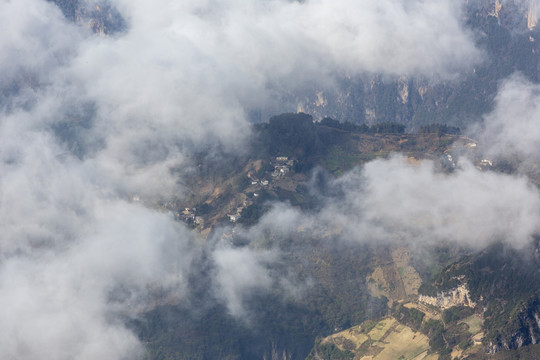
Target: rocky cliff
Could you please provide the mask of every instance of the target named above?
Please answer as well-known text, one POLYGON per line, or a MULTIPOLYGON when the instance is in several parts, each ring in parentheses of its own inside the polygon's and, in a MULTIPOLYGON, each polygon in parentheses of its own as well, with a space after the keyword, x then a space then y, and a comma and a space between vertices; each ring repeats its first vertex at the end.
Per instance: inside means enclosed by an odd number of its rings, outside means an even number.
POLYGON ((477 47, 483 50, 486 55, 485 61, 458 79, 447 80, 422 78, 413 76, 390 78, 374 74, 366 74, 355 77, 343 78, 336 88, 324 90, 314 89, 311 95, 298 99, 298 107, 316 117, 322 118, 326 116, 358 123, 395 122, 406 124, 410 131, 428 123, 442 123, 464 128, 472 119, 476 119, 491 109, 499 81, 516 71, 521 72, 533 82, 539 82, 540 60, 537 55, 540 51, 536 39, 540 37, 540 33, 537 27, 538 16, 535 3, 531 1, 521 1, 477 0, 466 2, 464 10, 464 23, 476 36, 477 47))
POLYGON ((434 306, 444 310, 456 306, 465 306, 475 308, 477 303, 471 300, 470 294, 466 284, 462 284, 456 288, 448 291, 440 292, 435 297, 423 295, 419 295, 418 299, 420 302, 434 306))
POLYGON ((495 353, 502 350, 514 350, 529 345, 540 344, 540 297, 536 297, 531 299, 517 309, 517 314, 511 317, 513 321, 502 331, 501 330, 497 337, 489 342, 486 350, 490 353, 495 353))
POLYGON ((65 17, 72 21, 89 27, 96 33, 103 35, 110 34, 121 31, 125 28, 126 24, 120 13, 106 1, 100 0, 47 0, 56 4, 62 11, 65 17))

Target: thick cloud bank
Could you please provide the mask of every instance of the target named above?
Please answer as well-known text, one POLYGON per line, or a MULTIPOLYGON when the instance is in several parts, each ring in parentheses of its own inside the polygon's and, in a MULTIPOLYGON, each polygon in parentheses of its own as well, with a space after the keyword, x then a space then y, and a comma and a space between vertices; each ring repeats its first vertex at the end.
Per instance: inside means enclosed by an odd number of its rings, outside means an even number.
MULTIPOLYGON (((333 1, 227 1, 217 2, 185 1, 173 4, 169 1, 117 1, 112 2, 126 19, 127 31, 108 38, 96 37, 79 42, 77 55, 61 75, 70 79, 69 93, 78 92, 86 99, 97 105, 96 119, 91 135, 102 140, 103 147, 97 156, 98 163, 106 167, 106 172, 122 180, 129 178, 135 185, 148 183, 149 178, 159 170, 154 164, 167 168, 184 166, 183 150, 187 147, 201 148, 213 145, 216 141, 235 152, 247 132, 246 121, 248 113, 269 107, 281 112, 280 101, 289 94, 300 93, 305 86, 329 86, 335 78, 369 72, 381 72, 388 75, 420 75, 453 76, 479 62, 480 53, 474 46, 472 37, 460 24, 460 3, 444 0, 428 2, 392 0, 361 2, 347 0, 333 1)), ((170 179, 159 188, 173 186, 170 179)), ((161 180, 166 178, 165 172, 161 171, 161 180)))
POLYGON ((37 0, 22 0, 17 2, 2 2, 2 15, 10 31, 0 39, 2 50, 0 85, 7 96, 1 100, 7 108, 40 106, 38 126, 52 125, 71 141, 70 149, 82 154, 100 175, 132 191, 163 194, 176 188, 176 179, 168 174, 169 169, 188 169, 185 159, 186 151, 219 145, 231 151, 239 151, 246 134, 248 114, 270 107, 279 111, 281 101, 305 87, 328 86, 337 78, 368 72, 380 72, 389 75, 453 76, 475 64, 481 57, 470 34, 460 24, 460 3, 444 0, 430 2, 393 0, 360 2, 348 0, 332 1, 230 1, 217 2, 185 1, 178 3, 167 1, 111 1, 125 20, 125 30, 107 37, 89 34, 89 29, 68 24, 53 4, 37 0))

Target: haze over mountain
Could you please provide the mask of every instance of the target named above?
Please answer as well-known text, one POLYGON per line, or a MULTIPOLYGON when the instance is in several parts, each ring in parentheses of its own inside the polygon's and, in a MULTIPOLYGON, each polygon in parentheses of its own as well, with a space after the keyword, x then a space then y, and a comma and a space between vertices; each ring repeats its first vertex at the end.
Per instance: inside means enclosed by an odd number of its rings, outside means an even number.
MULTIPOLYGON (((110 359, 159 358, 152 349, 152 334, 167 333, 164 327, 146 331, 153 323, 146 315, 163 308, 178 317, 185 347, 163 352, 162 357, 183 358, 200 314, 246 336, 264 313, 263 305, 277 298, 307 316, 321 315, 323 325, 305 321, 301 340, 268 348, 228 349, 217 358, 263 357, 282 350, 285 357, 306 358, 305 344, 338 328, 387 313, 386 302, 368 293, 364 269, 352 275, 364 304, 341 304, 344 318, 328 319, 337 294, 345 290, 330 287, 324 301, 307 310, 301 299, 319 290, 318 283, 338 275, 322 271, 313 259, 327 259, 333 265, 343 252, 350 252, 350 264, 372 266, 361 254, 369 246, 406 246, 417 251, 448 244, 476 253, 498 242, 517 252, 532 245, 540 223, 540 202, 537 149, 540 143, 538 34, 536 1, 444 0, 304 0, 145 1, 141 0, 0 0, 0 20, 5 29, 0 36, 0 330, 0 359, 110 359), (405 125, 410 133, 434 123, 460 127, 468 141, 426 139, 439 145, 436 151, 408 138, 392 138, 380 146, 373 161, 358 161, 353 168, 331 175, 316 162, 325 156, 295 153, 279 155, 306 159, 307 169, 289 193, 300 193, 317 204, 310 207, 271 197, 252 225, 240 226, 215 221, 202 236, 176 217, 168 204, 187 204, 209 183, 218 198, 230 166, 245 179, 243 166, 256 159, 259 132, 253 123, 265 123, 272 116, 301 110, 314 114, 316 122, 327 116, 358 125, 390 122, 405 125), (414 166, 408 155, 392 154, 405 142, 425 160, 414 166), (439 156, 452 160, 452 170, 441 171, 439 156), (475 167, 480 159, 497 164, 486 171, 475 167), (199 177, 208 163, 210 175, 199 177), (343 309, 350 305, 355 317, 343 309)), ((342 136, 349 131, 321 129, 319 134, 342 136)), ((271 336, 254 332, 254 345, 271 336)), ((357 137, 358 147, 369 140, 357 137)), ((365 252, 376 259, 376 249, 365 252)))

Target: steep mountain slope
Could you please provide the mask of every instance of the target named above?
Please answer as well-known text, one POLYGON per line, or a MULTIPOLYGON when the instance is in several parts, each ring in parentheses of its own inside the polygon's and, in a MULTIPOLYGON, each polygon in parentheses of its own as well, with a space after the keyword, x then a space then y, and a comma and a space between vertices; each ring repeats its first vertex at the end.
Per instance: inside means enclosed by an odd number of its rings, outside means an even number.
POLYGON ((46 0, 56 4, 62 11, 65 17, 71 21, 88 26, 93 32, 104 35, 109 35, 123 30, 126 25, 124 20, 119 12, 106 1, 93 1, 89 2, 84 0, 46 0))
POLYGON ((392 309, 392 317, 361 325, 330 336, 317 343, 310 357, 314 359, 388 359, 391 352, 404 359, 422 359, 426 358, 457 359, 511 358, 536 359, 538 355, 540 334, 540 294, 537 286, 540 282, 538 242, 528 248, 518 251, 498 244, 478 253, 472 253, 452 263, 431 279, 425 279, 419 290, 420 295, 408 303, 398 302, 392 309), (383 337, 372 337, 370 328, 381 329, 383 337), (418 337, 413 335, 418 331, 418 337))
POLYGON ((328 90, 317 90, 300 102, 299 109, 313 114, 317 117, 331 116, 337 119, 371 123, 389 121, 406 124, 411 131, 429 123, 442 123, 465 127, 472 121, 476 121, 492 108, 498 82, 515 72, 520 72, 536 84, 540 79, 539 41, 540 31, 536 25, 537 13, 534 3, 524 1, 520 3, 485 0, 467 2, 465 6, 465 22, 468 28, 476 34, 477 44, 485 53, 485 61, 468 73, 457 79, 446 80, 415 77, 401 77, 397 79, 390 79, 374 74, 366 75, 359 78, 343 79, 336 89, 328 90))
MULTIPOLYGON (((300 93, 282 93, 280 102, 289 110, 292 103, 296 104, 296 110, 312 114, 319 119, 329 116, 342 121, 349 121, 359 124, 363 123, 394 122, 406 125, 411 132, 426 124, 441 123, 464 127, 478 119, 492 108, 499 81, 516 72, 521 72, 530 80, 536 83, 540 80, 540 65, 539 54, 540 29, 536 26, 538 13, 533 2, 522 1, 474 0, 463 3, 464 24, 475 36, 476 44, 484 53, 485 60, 470 72, 453 79, 432 78, 413 76, 395 78, 374 74, 342 77, 334 88, 304 90, 300 93)), ((57 4, 71 21, 87 25, 97 33, 110 34, 122 31, 127 25, 117 10, 106 1, 50 0, 57 4)), ((263 121, 272 114, 261 113, 261 109, 253 109, 254 121, 263 121)))
MULTIPOLYGON (((540 338, 539 250, 537 242, 523 252, 497 244, 481 252, 446 244, 425 249, 398 247, 383 243, 350 244, 339 239, 341 227, 305 229, 299 222, 285 236, 279 232, 282 218, 269 229, 256 230, 258 222, 278 201, 309 215, 318 211, 333 194, 328 183, 356 166, 400 152, 414 165, 425 159, 433 160, 439 173, 452 173, 457 165, 450 150, 454 145, 473 159, 472 164, 483 170, 513 170, 475 154, 476 142, 450 131, 421 132, 422 126, 436 123, 466 127, 491 109, 499 81, 517 71, 536 84, 540 81, 539 34, 535 10, 530 3, 521 6, 489 0, 467 2, 464 21, 487 58, 473 70, 455 79, 415 77, 393 78, 374 73, 342 78, 334 89, 314 89, 309 93, 280 94, 282 102, 325 119, 315 124, 309 114, 282 114, 254 127, 250 150, 215 158, 214 151, 190 154, 193 167, 182 182, 186 193, 178 198, 149 199, 130 193, 130 200, 167 213, 197 230, 204 247, 187 281, 189 296, 181 301, 166 294, 134 318, 124 319, 146 346, 148 359, 232 359, 281 358, 285 359, 396 358, 471 358, 537 357, 540 338), (207 253, 225 244, 228 248, 278 251, 282 258, 265 269, 274 276, 270 293, 257 289, 246 292, 241 304, 246 313, 234 314, 212 285, 218 264, 207 253), (423 259, 423 251, 432 253, 423 259), (326 115, 346 122, 337 122, 326 115)), ((69 20, 81 24, 102 35, 120 34, 128 26, 118 12, 105 1, 54 0, 69 20)), ((70 148, 78 129, 59 126, 54 134, 70 148)), ((17 92, 17 83, 4 92, 17 92)), ((32 83, 33 79, 23 78, 20 82, 32 83)), ((336 214, 329 212, 322 215, 331 218, 336 214)))
MULTIPOLYGON (((193 224, 211 248, 223 242, 238 247, 244 246, 280 249, 280 263, 271 270, 301 284, 297 294, 292 296, 288 285, 277 283, 269 294, 253 292, 245 300, 246 313, 240 317, 231 315, 229 311, 211 292, 211 276, 217 264, 204 257, 196 261, 203 269, 194 273, 190 283, 195 292, 188 302, 162 304, 146 311, 142 319, 130 323, 147 346, 149 359, 210 359, 221 358, 238 359, 269 358, 304 359, 309 353, 316 338, 386 314, 388 310, 387 303, 415 295, 421 280, 410 265, 409 250, 373 244, 353 245, 338 240, 341 229, 306 229, 299 222, 292 231, 284 235, 276 229, 269 229, 245 239, 244 228, 257 227, 257 220, 268 210, 267 201, 286 201, 300 209, 316 212, 322 201, 310 192, 312 178, 310 174, 314 166, 322 166, 320 182, 315 187, 326 188, 324 176, 331 177, 373 158, 386 157, 394 151, 407 151, 416 158, 446 159, 445 152, 456 142, 469 141, 457 135, 433 134, 358 133, 315 124, 311 120, 297 132, 278 132, 274 135, 279 138, 287 134, 293 138, 311 133, 317 140, 306 145, 301 141, 273 141, 272 121, 255 136, 253 155, 258 151, 262 157, 258 159, 240 157, 233 161, 214 163, 204 162, 189 184, 192 194, 191 203, 168 202, 162 205, 179 214, 177 219, 193 224), (406 279, 402 290, 385 295, 370 290, 371 281, 382 268, 389 269, 395 262, 394 277, 384 279, 392 288, 396 279, 406 279), (272 154, 296 154, 285 175, 271 176, 284 167, 272 154), (237 212, 239 218, 226 217, 232 211, 237 212), (262 185, 263 178, 269 180, 267 185, 262 185), (200 217, 196 224, 193 219, 200 217)), ((295 121, 302 121, 306 114, 285 114, 276 118, 286 118, 291 129, 295 121)))

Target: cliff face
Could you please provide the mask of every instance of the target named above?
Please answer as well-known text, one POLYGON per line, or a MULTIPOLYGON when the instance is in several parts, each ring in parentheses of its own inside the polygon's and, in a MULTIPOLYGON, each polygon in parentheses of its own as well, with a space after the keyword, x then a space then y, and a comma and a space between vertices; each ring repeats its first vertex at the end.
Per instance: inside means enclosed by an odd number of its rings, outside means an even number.
POLYGON ((538 20, 538 16, 536 6, 534 2, 530 0, 529 8, 527 12, 527 27, 531 32, 536 27, 538 20))
POLYGON ((62 11, 65 17, 70 20, 79 24, 86 25, 96 33, 104 35, 110 34, 121 31, 125 28, 126 25, 124 20, 118 11, 107 2, 100 0, 46 0, 56 4, 62 11))
POLYGON ((493 343, 491 347, 506 349, 517 349, 527 345, 532 345, 540 343, 540 298, 535 298, 527 302, 515 318, 513 324, 509 327, 507 332, 500 338, 498 342, 493 343))
POLYGON ((490 354, 495 354, 505 350, 514 350, 522 348, 525 346, 540 344, 540 301, 538 298, 528 302, 516 316, 513 323, 496 339, 491 340, 486 347, 486 352, 490 354))
MULTIPOLYGON (((439 123, 462 127, 491 110, 498 82, 517 70, 534 82, 540 81, 540 59, 537 55, 540 51, 536 38, 540 38, 540 33, 537 28, 538 15, 534 1, 475 0, 464 3, 464 25, 476 34, 478 47, 485 50, 487 57, 485 62, 456 80, 432 79, 413 77, 384 78, 378 74, 366 74, 359 76, 342 78, 333 89, 314 88, 309 94, 288 94, 281 100, 283 107, 289 108, 294 104, 298 110, 312 114, 316 118, 330 117, 343 121, 358 123, 396 122, 407 125, 408 130, 413 131, 429 123, 439 123)), ((127 25, 117 10, 104 0, 47 0, 55 3, 70 20, 87 26, 97 33, 104 35, 122 31, 127 25)), ((253 118, 257 118, 255 110, 253 118)))
POLYGON ((429 123, 442 123, 460 127, 464 127, 472 120, 491 110, 498 82, 518 70, 535 83, 540 80, 540 59, 537 55, 540 51, 538 43, 535 39, 540 38, 540 32, 537 28, 537 10, 533 1, 526 1, 474 0, 464 5, 464 23, 476 36, 477 47, 483 49, 487 60, 458 79, 451 80, 410 77, 385 78, 376 74, 367 74, 355 77, 343 78, 335 89, 314 89, 312 94, 298 100, 299 107, 318 118, 328 116, 343 121, 350 121, 358 123, 395 122, 407 125, 408 130, 414 130, 429 123))
POLYGON ((419 296, 419 301, 443 309, 458 305, 472 307, 479 311, 481 309, 484 320, 483 331, 485 335, 485 351, 493 354, 501 352, 500 356, 504 356, 504 352, 516 350, 540 343, 540 291, 536 285, 540 283, 540 257, 538 253, 539 246, 538 242, 518 251, 502 244, 495 244, 480 252, 463 258, 445 268, 432 283, 436 288, 423 293, 432 296, 419 296))

